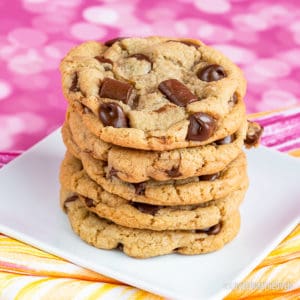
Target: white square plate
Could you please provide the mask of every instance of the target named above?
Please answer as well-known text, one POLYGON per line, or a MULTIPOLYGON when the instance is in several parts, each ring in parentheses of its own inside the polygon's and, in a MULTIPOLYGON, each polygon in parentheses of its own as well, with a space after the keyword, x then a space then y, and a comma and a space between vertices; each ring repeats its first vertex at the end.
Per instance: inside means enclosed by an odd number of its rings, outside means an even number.
POLYGON ((28 243, 46 251, 57 255, 82 266, 151 292, 174 299, 219 299, 227 294, 233 286, 251 271, 286 234, 297 224, 299 216, 300 186, 300 160, 264 148, 248 151, 250 186, 246 199, 242 206, 242 223, 241 230, 237 238, 220 251, 210 254, 195 256, 170 255, 143 260, 130 258, 118 251, 99 250, 88 245, 82 241, 71 231, 66 215, 60 210, 58 197, 59 191, 58 174, 60 162, 63 157, 65 150, 58 130, 44 140, 5 167, 0 172, 0 189, 1 193, 0 214, 0 232, 28 243))

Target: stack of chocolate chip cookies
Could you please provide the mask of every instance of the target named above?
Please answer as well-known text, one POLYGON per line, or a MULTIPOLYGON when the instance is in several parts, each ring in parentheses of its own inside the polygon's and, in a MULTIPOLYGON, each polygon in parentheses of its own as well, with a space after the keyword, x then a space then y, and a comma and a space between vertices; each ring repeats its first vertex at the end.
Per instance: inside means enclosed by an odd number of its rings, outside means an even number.
POLYGON ((67 149, 60 171, 61 193, 61 204, 68 216, 73 229, 85 242, 102 249, 120 249, 130 256, 143 258, 171 253, 196 254, 211 252, 221 248, 238 234, 240 223, 239 207, 244 198, 248 185, 247 164, 243 146, 257 146, 262 130, 258 124, 247 122, 243 99, 246 87, 245 79, 239 68, 219 52, 196 40, 155 37, 143 38, 118 38, 105 43, 87 42, 71 50, 61 63, 63 91, 69 105, 62 131, 63 139, 67 149))

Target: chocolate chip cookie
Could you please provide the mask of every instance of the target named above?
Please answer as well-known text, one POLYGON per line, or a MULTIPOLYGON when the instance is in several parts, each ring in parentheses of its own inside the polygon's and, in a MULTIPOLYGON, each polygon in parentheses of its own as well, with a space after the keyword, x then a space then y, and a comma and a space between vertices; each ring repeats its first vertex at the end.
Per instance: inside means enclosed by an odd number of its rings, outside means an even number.
POLYGON ((182 179, 193 176, 198 176, 216 173, 222 170, 234 159, 241 153, 244 140, 246 136, 247 122, 245 120, 239 130, 233 134, 206 146, 201 146, 190 148, 178 149, 161 152, 140 150, 119 147, 104 142, 91 133, 84 125, 79 114, 69 110, 67 114, 67 119, 63 129, 63 138, 67 147, 71 139, 82 151, 90 153, 96 159, 105 160, 108 164, 108 168, 116 170, 118 178, 124 181, 135 183, 142 182, 151 179, 162 181, 172 179, 182 179))
POLYGON ((71 50, 61 63, 61 69, 64 95, 75 109, 83 115, 83 121, 90 130, 105 142, 121 146, 139 149, 164 151, 173 149, 198 146, 208 144, 232 134, 240 128, 245 114, 243 99, 245 92, 245 80, 240 69, 223 55, 216 50, 205 45, 201 41, 156 37, 147 38, 128 38, 118 39, 111 43, 86 42, 71 50))
POLYGON ((128 200, 107 192, 100 186, 90 179, 84 171, 81 171, 81 164, 76 164, 72 171, 72 167, 67 169, 65 175, 69 172, 69 176, 65 177, 64 183, 61 189, 61 204, 63 208, 65 203, 71 197, 76 196, 80 199, 87 209, 95 213, 100 217, 110 220, 117 224, 128 227, 144 229, 158 230, 176 230, 203 229, 217 224, 222 220, 229 217, 232 212, 237 210, 244 197, 248 183, 244 182, 242 187, 223 198, 196 205, 174 206, 161 206, 135 202, 128 200), (81 173, 75 180, 73 175, 76 171, 81 173))
POLYGON ((110 193, 114 194, 131 201, 157 205, 181 205, 198 204, 224 197, 248 182, 246 169, 247 165, 246 158, 243 152, 231 163, 221 173, 187 178, 182 180, 172 180, 161 182, 151 180, 141 183, 135 184, 127 183, 117 178, 115 170, 108 170, 104 162, 99 160, 95 160, 90 154, 82 152, 79 154, 80 160, 75 157, 71 154, 67 153, 62 164, 60 178, 62 185, 66 185, 67 180, 73 182, 75 188, 78 184, 78 177, 80 178, 84 172, 105 190, 110 193))
POLYGON ((100 217, 86 209, 86 207, 78 197, 74 196, 65 201, 66 211, 74 232, 84 241, 98 248, 105 249, 113 249, 117 248, 123 251, 127 255, 138 258, 145 258, 172 253, 189 254, 187 255, 206 253, 220 249, 237 235, 240 225, 240 216, 237 210, 230 217, 211 227, 203 229, 187 231, 177 230, 154 231, 145 229, 137 229, 121 226, 100 217))

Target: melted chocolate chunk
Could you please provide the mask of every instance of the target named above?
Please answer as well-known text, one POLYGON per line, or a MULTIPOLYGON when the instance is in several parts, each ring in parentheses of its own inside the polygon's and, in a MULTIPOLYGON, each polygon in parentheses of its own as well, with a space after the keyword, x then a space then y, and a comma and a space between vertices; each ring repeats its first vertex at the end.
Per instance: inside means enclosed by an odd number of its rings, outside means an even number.
POLYGON ((121 251, 123 251, 124 245, 122 243, 118 243, 117 247, 115 248, 121 251))
POLYGON ((78 199, 78 195, 73 195, 69 197, 65 200, 65 203, 70 202, 76 201, 78 199))
POLYGON ((208 139, 208 138, 212 136, 216 128, 216 121, 214 118, 207 114, 201 112, 193 114, 189 117, 190 123, 188 128, 187 139, 188 140, 200 141, 204 141, 208 139))
POLYGON ((105 46, 110 47, 116 42, 120 41, 127 38, 128 37, 118 37, 107 41, 103 44, 105 44, 105 46))
POLYGON ((228 103, 229 103, 229 105, 233 106, 237 104, 238 102, 238 96, 236 92, 235 92, 230 99, 228 103))
POLYGON ((86 206, 90 208, 91 207, 95 207, 94 202, 92 199, 86 197, 84 198, 86 205, 86 206))
POLYGON ((125 82, 120 81, 109 78, 104 78, 104 79, 101 86, 99 94, 101 98, 107 98, 119 100, 126 104, 128 104, 131 95, 133 90, 133 86, 132 85, 125 82))
POLYGON ((198 101, 198 99, 186 86, 176 79, 171 79, 163 81, 159 84, 158 89, 173 103, 179 106, 183 107, 190 103, 197 101, 198 101))
POLYGON ((217 179, 218 177, 219 179, 220 173, 219 171, 218 173, 206 175, 199 176, 199 180, 202 181, 213 181, 217 179))
POLYGON ((135 188, 135 194, 138 195, 145 195, 146 183, 144 182, 140 182, 142 183, 137 183, 133 184, 135 188))
POLYGON ((69 90, 72 92, 79 92, 80 90, 78 86, 78 74, 77 71, 74 75, 74 77, 73 77, 71 86, 69 90))
POLYGON ((78 195, 73 195, 69 197, 64 201, 64 206, 66 209, 66 204, 70 202, 76 201, 78 199, 78 195))
POLYGON ((223 145, 232 143, 235 139, 235 135, 234 134, 232 135, 227 136, 222 139, 221 139, 214 142, 218 145, 223 145))
POLYGON ((180 173, 179 170, 179 166, 175 167, 174 165, 171 169, 166 171, 167 174, 171 177, 178 177, 182 175, 181 171, 180 173))
POLYGON ((114 103, 102 103, 99 109, 99 117, 104 126, 111 126, 117 128, 127 128, 128 126, 128 122, 125 114, 123 110, 118 104, 114 103))
POLYGON ((113 65, 113 61, 109 59, 102 56, 95 56, 95 60, 96 59, 101 63, 107 63, 113 65))
POLYGON ((112 167, 109 171, 108 177, 110 177, 108 178, 117 177, 118 178, 117 174, 118 172, 119 171, 113 168, 112 167))
POLYGON ((215 81, 217 81, 227 76, 226 75, 224 68, 222 66, 215 64, 211 64, 213 65, 209 65, 202 69, 198 71, 197 75, 200 80, 208 82, 215 81))
POLYGON ((141 212, 147 214, 155 215, 159 210, 162 207, 155 205, 154 205, 143 203, 133 202, 132 205, 134 207, 140 211, 141 212))
POLYGON ((249 121, 248 122, 248 128, 246 138, 244 141, 246 145, 247 146, 249 147, 258 145, 259 143, 260 138, 263 132, 263 127, 257 123, 249 121))
POLYGON ((223 224, 219 223, 218 224, 211 226, 211 227, 199 230, 196 230, 196 233, 205 233, 209 235, 215 235, 219 233, 221 231, 222 225, 223 224))

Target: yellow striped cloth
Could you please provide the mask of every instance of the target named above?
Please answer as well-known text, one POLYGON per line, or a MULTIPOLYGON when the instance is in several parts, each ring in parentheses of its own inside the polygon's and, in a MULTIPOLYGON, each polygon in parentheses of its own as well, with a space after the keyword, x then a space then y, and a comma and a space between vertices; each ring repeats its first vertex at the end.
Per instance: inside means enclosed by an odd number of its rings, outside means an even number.
MULTIPOLYGON (((127 300, 164 299, 160 297, 119 282, 115 280, 77 266, 60 258, 42 251, 6 236, 0 234, 0 300, 9 300, 13 299, 20 300, 65 300, 122 299, 127 300)), ((300 299, 300 224, 239 284, 224 299, 229 300, 237 299, 241 300, 274 299, 300 299)), ((295 156, 300 156, 300 149, 285 150, 295 156)), ((296 127, 300 128, 297 122, 296 127)))

